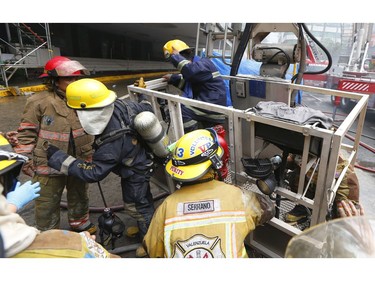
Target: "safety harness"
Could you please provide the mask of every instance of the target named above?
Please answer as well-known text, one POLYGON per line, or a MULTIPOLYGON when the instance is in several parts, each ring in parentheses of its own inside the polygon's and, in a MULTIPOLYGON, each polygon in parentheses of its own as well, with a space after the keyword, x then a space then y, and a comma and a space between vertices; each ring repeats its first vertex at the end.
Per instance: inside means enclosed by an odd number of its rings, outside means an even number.
POLYGON ((96 146, 100 146, 106 143, 112 142, 113 141, 123 136, 123 135, 128 133, 133 135, 139 139, 139 135, 133 127, 132 129, 132 122, 134 119, 135 115, 136 115, 131 107, 124 101, 118 98, 115 102, 114 106, 120 110, 118 111, 114 111, 114 113, 119 120, 121 125, 121 129, 114 130, 109 133, 106 134, 101 136, 95 140, 95 142, 96 146), (128 110, 125 113, 124 107, 128 110))

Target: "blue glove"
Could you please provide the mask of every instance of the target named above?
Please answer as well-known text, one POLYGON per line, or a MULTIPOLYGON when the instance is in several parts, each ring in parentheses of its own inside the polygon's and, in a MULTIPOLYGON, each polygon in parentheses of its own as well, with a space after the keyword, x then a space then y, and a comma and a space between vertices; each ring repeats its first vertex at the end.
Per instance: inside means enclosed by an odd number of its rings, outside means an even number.
POLYGON ((7 199, 8 203, 15 205, 18 211, 31 201, 40 196, 40 194, 38 193, 41 189, 39 181, 32 184, 31 180, 26 182, 22 186, 20 182, 17 182, 16 186, 14 191, 8 193, 7 195, 7 199))

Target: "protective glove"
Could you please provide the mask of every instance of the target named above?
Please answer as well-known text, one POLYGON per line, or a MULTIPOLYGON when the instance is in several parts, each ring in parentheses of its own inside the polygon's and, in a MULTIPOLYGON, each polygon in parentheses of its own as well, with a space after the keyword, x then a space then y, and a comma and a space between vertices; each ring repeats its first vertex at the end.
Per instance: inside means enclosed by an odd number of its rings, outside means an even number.
POLYGON ((134 82, 134 86, 144 88, 146 88, 146 85, 142 76, 141 78, 137 80, 134 82))
POLYGON ((25 182, 22 186, 20 182, 17 182, 16 186, 14 191, 8 193, 7 195, 7 199, 8 203, 15 205, 18 211, 31 201, 40 196, 38 192, 41 190, 40 183, 38 182, 33 183, 30 181, 25 182))
POLYGON ((59 149, 59 148, 55 146, 50 144, 49 146, 48 144, 47 153, 47 159, 49 160, 52 156, 54 154, 61 149, 59 149))

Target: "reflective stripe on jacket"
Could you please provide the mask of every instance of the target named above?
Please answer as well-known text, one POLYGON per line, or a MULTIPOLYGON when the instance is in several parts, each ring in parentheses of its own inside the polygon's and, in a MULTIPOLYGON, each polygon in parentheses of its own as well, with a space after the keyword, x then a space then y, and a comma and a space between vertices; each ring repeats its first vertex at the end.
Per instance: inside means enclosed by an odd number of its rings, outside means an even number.
POLYGON ((179 257, 190 258, 217 258, 248 257, 244 245, 245 237, 259 225, 272 218, 274 214, 271 200, 260 202, 259 195, 219 181, 212 181, 183 187, 167 197, 156 211, 148 231, 144 239, 144 244, 150 257, 162 257, 175 258, 179 257))
POLYGON ((92 145, 94 137, 85 133, 80 123, 75 111, 67 106, 65 101, 55 93, 45 91, 29 97, 25 106, 20 125, 18 129, 18 135, 19 145, 14 148, 17 153, 29 155, 33 159, 37 174, 44 175, 57 174, 61 173, 47 166, 47 161, 45 145, 46 141, 51 144, 56 146, 65 152, 72 154, 79 159, 90 160, 92 155, 92 145), (70 144, 73 139, 74 145, 70 144))
MULTIPOLYGON (((224 81, 213 62, 207 58, 201 58, 197 56, 194 57, 192 62, 190 62, 181 55, 177 54, 171 56, 171 60, 174 65, 181 73, 183 78, 186 82, 183 88, 184 93, 183 97, 192 98, 201 101, 223 106, 226 106, 226 87, 224 81)), ((181 80, 181 76, 177 74, 173 74, 171 77, 170 83, 177 86, 181 80)))

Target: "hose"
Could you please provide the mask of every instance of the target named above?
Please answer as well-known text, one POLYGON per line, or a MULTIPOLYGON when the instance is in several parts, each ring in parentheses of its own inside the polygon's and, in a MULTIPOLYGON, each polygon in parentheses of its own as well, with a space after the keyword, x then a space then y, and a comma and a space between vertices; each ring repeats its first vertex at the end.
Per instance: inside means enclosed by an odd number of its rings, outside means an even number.
POLYGON ((301 23, 301 27, 302 26, 304 30, 313 41, 324 51, 328 59, 328 63, 327 67, 322 70, 314 72, 306 72, 303 74, 322 74, 326 72, 331 68, 332 64, 332 59, 331 55, 328 50, 324 47, 324 45, 320 43, 320 41, 316 39, 312 33, 310 32, 305 23, 301 23))
MULTIPOLYGON (((375 153, 375 148, 372 147, 368 145, 367 144, 360 141, 359 144, 361 146, 373 153, 375 153)), ((346 137, 352 141, 356 141, 354 140, 356 139, 348 134, 345 134, 345 138, 346 137)), ((334 124, 332 125, 337 128, 338 128, 338 126, 334 124)))
MULTIPOLYGON (((375 173, 375 169, 374 169, 357 164, 354 164, 354 167, 367 171, 373 173, 375 173)), ((359 142, 359 145, 363 147, 373 153, 375 153, 375 148, 372 147, 362 142, 359 142)), ((355 141, 355 138, 349 135, 350 134, 345 134, 345 137, 351 140, 351 141, 355 141)), ((333 126, 337 128, 338 128, 338 126, 334 124, 333 126)))

